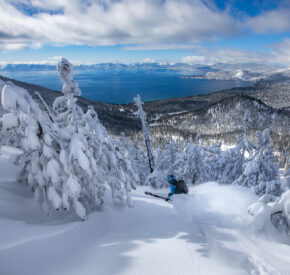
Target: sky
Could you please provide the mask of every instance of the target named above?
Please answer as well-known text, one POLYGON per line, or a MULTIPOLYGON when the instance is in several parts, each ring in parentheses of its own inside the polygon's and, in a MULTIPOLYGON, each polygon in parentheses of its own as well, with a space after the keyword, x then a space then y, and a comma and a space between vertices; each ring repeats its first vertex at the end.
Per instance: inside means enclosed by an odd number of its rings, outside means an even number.
POLYGON ((191 64, 238 63, 252 63, 280 65, 290 67, 290 0, 0 0, 0 64, 13 63, 29 63, 54 64, 63 56, 78 64, 91 64, 107 62, 133 63, 138 62, 182 62, 191 64))

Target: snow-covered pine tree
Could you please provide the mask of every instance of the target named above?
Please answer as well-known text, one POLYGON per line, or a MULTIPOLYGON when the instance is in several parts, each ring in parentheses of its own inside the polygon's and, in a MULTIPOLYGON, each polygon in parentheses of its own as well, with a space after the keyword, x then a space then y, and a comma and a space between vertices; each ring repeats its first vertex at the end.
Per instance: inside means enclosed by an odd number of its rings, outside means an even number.
POLYGON ((218 181, 219 177, 220 170, 220 166, 219 162, 221 154, 221 142, 218 142, 218 143, 212 146, 205 146, 201 148, 201 156, 206 173, 204 175, 203 180, 206 181, 214 181, 212 180, 218 181))
POLYGON ((121 132, 121 133, 119 137, 120 138, 115 140, 116 144, 118 147, 120 151, 123 155, 127 157, 128 155, 129 150, 130 146, 130 142, 129 140, 126 136, 124 132, 121 132))
POLYGON ((168 184, 167 179, 168 175, 173 174, 175 173, 174 168, 174 164, 176 161, 178 150, 178 146, 176 142, 172 141, 172 142, 166 145, 164 150, 159 149, 157 152, 155 168, 153 172, 147 178, 146 184, 149 185, 160 188, 160 187, 167 186, 168 184))
MULTIPOLYGON (((106 185, 110 186, 113 200, 115 204, 123 204, 126 196, 128 205, 131 205, 129 193, 132 187, 135 187, 135 177, 130 165, 124 156, 121 155, 115 148, 105 129, 101 124, 95 111, 91 108, 84 114, 82 109, 76 104, 77 100, 76 96, 80 96, 80 91, 77 85, 72 78, 73 66, 69 61, 63 58, 58 65, 58 71, 63 83, 63 87, 62 91, 64 96, 57 98, 53 105, 54 109, 57 113, 56 120, 60 127, 58 128, 62 141, 65 145, 61 152, 63 167, 68 176, 69 182, 76 190, 73 203, 76 213, 83 219, 84 207, 87 209, 99 207, 103 204, 105 188, 106 185)), ((69 193, 67 198, 71 199, 69 193)))
POLYGON ((205 174, 203 162, 200 150, 198 143, 194 144, 193 145, 192 140, 189 140, 186 146, 184 151, 180 152, 177 154, 177 158, 174 164, 174 175, 175 175, 177 179, 181 179, 183 180, 188 184, 192 184, 199 183, 203 182, 203 181, 205 174))
POLYGON ((242 146, 242 148, 240 149, 244 150, 244 152, 248 154, 248 158, 251 160, 256 149, 256 145, 248 140, 248 131, 252 122, 251 118, 250 117, 250 112, 247 110, 244 115, 243 120, 243 139, 239 141, 242 146))
POLYGON ((245 167, 248 162, 252 162, 254 158, 257 151, 257 146, 248 139, 248 131, 250 127, 252 121, 250 117, 250 112, 247 110, 244 115, 243 120, 243 133, 239 138, 237 142, 237 146, 235 148, 236 152, 236 158, 232 161, 236 164, 235 167, 237 173, 235 176, 233 172, 229 172, 235 177, 234 184, 241 184, 240 181, 241 178, 245 167))
POLYGON ((226 151, 222 153, 220 163, 221 169, 220 182, 225 183, 232 183, 236 181, 242 174, 245 163, 252 160, 257 149, 255 144, 249 141, 248 136, 248 131, 252 122, 250 116, 250 112, 247 110, 244 115, 243 120, 243 134, 239 137, 237 141, 237 145, 233 148, 226 151))
POLYGON ((261 172, 259 176, 259 183, 258 192, 263 194, 264 193, 268 194, 277 195, 276 196, 281 194, 279 178, 279 170, 275 163, 273 152, 271 146, 270 129, 264 129, 263 134, 260 132, 258 132, 259 139, 258 148, 258 157, 260 161, 261 165, 261 172))
POLYGON ((222 151, 219 160, 219 172, 218 181, 221 183, 225 183, 230 184, 232 183, 239 178, 242 173, 242 168, 245 161, 244 138, 242 135, 237 141, 237 145, 233 148, 228 149, 224 151, 222 151))
POLYGON ((128 156, 133 169, 137 176, 138 176, 140 184, 143 185, 146 183, 146 179, 150 172, 148 165, 148 161, 146 155, 146 154, 140 147, 137 139, 134 139, 128 151, 128 156))
POLYGON ((174 173, 174 169, 173 166, 176 161, 177 157, 178 150, 178 146, 176 142, 175 141, 171 141, 171 142, 165 145, 165 149, 159 153, 156 166, 159 170, 165 170, 168 175, 174 173))
POLYGON ((126 199, 128 207, 132 205, 129 194, 132 188, 135 188, 139 180, 133 170, 124 150, 118 141, 114 140, 108 135, 106 130, 100 122, 97 114, 91 106, 89 108, 84 117, 86 124, 85 131, 83 132, 93 153, 93 158, 95 159, 97 172, 94 178, 95 184, 100 189, 96 192, 100 194, 99 198, 102 202, 103 200, 104 183, 107 183, 110 187, 113 199, 116 204, 120 204, 124 203, 125 195, 126 193, 126 199))
POLYGON ((150 169, 150 173, 152 173, 154 169, 154 162, 153 151, 151 143, 151 136, 147 122, 147 116, 142 106, 143 103, 141 99, 140 95, 136 95, 138 96, 134 98, 134 101, 137 107, 136 115, 140 118, 142 126, 144 140, 146 147, 148 159, 149 169, 150 169))
POLYGON ((55 192, 54 186, 57 181, 56 175, 59 173, 59 163, 53 158, 58 155, 51 149, 52 141, 48 133, 53 128, 50 121, 45 121, 43 117, 40 109, 26 90, 17 87, 5 86, 2 92, 2 98, 1 102, 4 109, 7 113, 3 115, 4 126, 9 124, 13 128, 4 127, 8 135, 15 134, 18 142, 9 140, 9 145, 17 146, 23 150, 24 152, 17 161, 23 163, 23 169, 20 174, 19 180, 27 183, 32 189, 37 200, 41 201, 43 209, 47 212, 51 205, 58 210, 61 204, 61 199, 58 195, 53 195, 55 192), (15 132, 11 133, 11 131, 15 127, 15 132), (9 120, 12 116, 13 120, 9 120), (47 184, 51 181, 51 185, 47 184))
POLYGON ((236 183, 253 189, 257 194, 261 195, 266 194, 279 195, 281 194, 279 178, 279 172, 274 162, 273 153, 271 148, 270 139, 269 129, 265 129, 262 134, 259 130, 256 134, 258 142, 257 149, 253 156, 243 165, 243 172, 241 176, 237 179, 236 183))

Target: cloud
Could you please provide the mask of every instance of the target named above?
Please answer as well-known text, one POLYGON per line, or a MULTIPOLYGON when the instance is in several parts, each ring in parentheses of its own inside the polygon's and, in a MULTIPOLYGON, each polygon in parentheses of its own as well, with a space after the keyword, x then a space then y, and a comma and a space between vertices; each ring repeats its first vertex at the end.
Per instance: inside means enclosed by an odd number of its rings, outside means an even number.
POLYGON ((255 17, 249 18, 245 21, 245 26, 251 28, 255 33, 262 34, 275 33, 279 33, 287 31, 290 31, 290 8, 281 8, 266 12, 265 12, 255 17))
POLYGON ((51 43, 51 44, 64 45, 72 44, 77 45, 105 45, 128 44, 160 45, 170 43, 175 47, 179 44, 209 41, 217 38, 221 35, 231 35, 238 31, 233 19, 227 12, 219 10, 213 5, 207 5, 201 0, 118 0, 90 0, 86 1, 80 0, 42 0, 20 0, 16 1, 2 0, 0 4, 0 19, 1 41, 7 49, 27 45, 51 43))
POLYGON ((191 56, 182 57, 181 62, 191 64, 204 64, 227 63, 231 64, 244 63, 253 63, 273 65, 281 65, 289 67, 290 63, 290 39, 285 39, 280 43, 274 44, 270 46, 267 52, 244 51, 231 48, 220 49, 216 48, 202 47, 197 48, 194 52, 197 55, 191 56))
POLYGON ((286 39, 285 39, 280 43, 275 44, 273 45, 273 49, 271 53, 271 57, 270 59, 272 63, 281 64, 283 64, 289 67, 290 67, 290 39, 288 38, 286 39))
POLYGON ((247 29, 259 34, 278 33, 290 31, 290 8, 289 1, 285 0, 283 5, 277 8, 252 17, 244 15, 234 18, 230 6, 224 10, 217 9, 214 0, 0 0, 0 51, 17 50, 26 47, 39 48, 46 44, 59 46, 70 45, 89 45, 93 46, 116 45, 124 45, 123 50, 131 51, 146 50, 171 50, 182 49, 192 50, 192 55, 183 57, 182 61, 191 64, 209 64, 217 62, 225 62, 229 63, 266 62, 289 64, 289 39, 272 46, 269 53, 259 53, 247 51, 241 51, 229 48, 217 49, 199 46, 204 42, 214 41, 227 36, 233 36, 243 33, 247 29))
POLYGON ((187 57, 183 57, 181 60, 182 63, 193 64, 207 64, 208 62, 206 57, 202 56, 185 56, 187 57))
MULTIPOLYGON (((11 64, 16 65, 20 64, 33 65, 55 65, 55 67, 60 60, 61 60, 62 56, 54 56, 52 57, 47 57, 46 59, 38 60, 26 61, 28 60, 22 61, 24 60, 18 60, 11 62, 4 61, 0 61, 0 65, 6 65, 11 64)), ((80 62, 76 60, 70 60, 71 63, 77 66, 78 65, 91 65, 96 63, 86 63, 80 62)))
POLYGON ((148 58, 144 59, 142 63, 148 63, 149 64, 156 63, 156 60, 148 58))
POLYGON ((141 45, 127 46, 123 47, 123 50, 130 51, 147 51, 154 50, 178 50, 191 49, 195 49, 196 47, 196 45, 190 44, 149 44, 145 45, 141 45))

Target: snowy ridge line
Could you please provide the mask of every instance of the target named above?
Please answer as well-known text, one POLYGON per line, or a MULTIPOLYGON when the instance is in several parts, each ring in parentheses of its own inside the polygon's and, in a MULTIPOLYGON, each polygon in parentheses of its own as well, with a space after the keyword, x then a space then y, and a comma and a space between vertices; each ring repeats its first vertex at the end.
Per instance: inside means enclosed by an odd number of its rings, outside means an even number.
POLYGON ((178 112, 170 114, 165 114, 162 118, 161 116, 160 120, 164 119, 168 119, 177 117, 195 114, 198 114, 199 112, 206 111, 211 108, 223 103, 229 100, 241 99, 245 99, 250 100, 254 102, 256 102, 260 105, 263 106, 272 112, 276 111, 277 112, 279 111, 288 115, 288 112, 284 112, 284 109, 276 109, 270 106, 263 102, 263 101, 251 96, 247 95, 231 95, 227 97, 215 102, 211 103, 210 102, 208 106, 202 108, 190 111, 186 111, 178 112))
POLYGON ((272 80, 270 81, 283 80, 289 80, 290 78, 290 70, 289 68, 285 68, 283 69, 269 70, 265 71, 257 70, 259 71, 251 70, 240 69, 230 70, 232 71, 226 70, 210 71, 206 73, 203 75, 182 76, 182 78, 195 79, 202 79, 225 80, 235 80, 250 81, 254 82, 272 80))
POLYGON ((274 108, 253 97, 244 95, 236 95, 221 100, 216 103, 211 103, 209 107, 205 107, 198 110, 191 111, 178 115, 173 115, 161 118, 153 123, 154 135, 158 135, 158 133, 168 133, 169 135, 176 134, 183 138, 190 136, 194 138, 195 135, 199 133, 205 141, 209 140, 212 137, 216 136, 215 140, 219 139, 226 143, 233 143, 238 138, 237 134, 240 133, 243 127, 241 118, 245 115, 245 110, 249 110, 252 122, 249 126, 249 130, 252 132, 258 130, 262 131, 269 126, 270 129, 274 148, 280 152, 283 141, 290 136, 290 115, 287 111, 274 108))

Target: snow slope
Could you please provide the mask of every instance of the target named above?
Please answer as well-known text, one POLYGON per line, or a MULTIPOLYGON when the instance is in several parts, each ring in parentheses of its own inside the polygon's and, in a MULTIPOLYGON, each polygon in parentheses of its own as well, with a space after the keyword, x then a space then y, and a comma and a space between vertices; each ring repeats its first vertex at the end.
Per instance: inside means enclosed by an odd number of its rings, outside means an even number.
MULTIPOLYGON (((259 235, 251 230, 251 218, 247 213, 247 207, 257 199, 249 190, 235 186, 221 186, 212 182, 190 188, 190 195, 176 195, 172 205, 160 199, 144 195, 144 190, 154 191, 143 187, 133 193, 134 208, 115 209, 109 205, 101 212, 90 214, 86 222, 82 222, 72 214, 60 213, 47 217, 41 212, 28 187, 15 182, 15 175, 18 168, 12 165, 10 156, 18 152, 6 146, 0 156, 0 275, 27 274, 34 275, 51 274, 124 274, 128 275, 153 274, 163 275, 213 274, 290 274, 290 241, 270 231, 259 235)), ((159 190, 165 195, 168 190, 159 190)))

